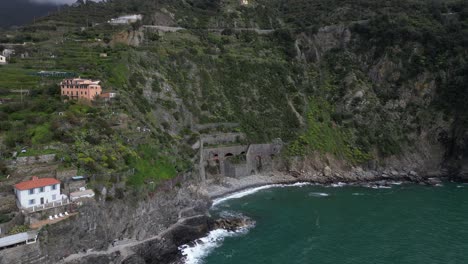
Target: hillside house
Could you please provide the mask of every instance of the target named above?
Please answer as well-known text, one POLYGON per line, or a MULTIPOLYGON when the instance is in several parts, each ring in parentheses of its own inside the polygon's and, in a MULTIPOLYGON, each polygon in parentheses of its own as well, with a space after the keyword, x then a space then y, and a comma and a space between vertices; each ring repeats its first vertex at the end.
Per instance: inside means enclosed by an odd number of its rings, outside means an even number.
POLYGON ((67 180, 65 191, 72 192, 78 191, 82 188, 85 188, 86 186, 86 177, 84 176, 73 176, 67 180))
POLYGON ((72 99, 76 99, 93 100, 101 95, 102 91, 102 87, 100 85, 100 81, 93 81, 88 79, 75 78, 71 79, 65 79, 60 83, 61 91, 61 96, 67 96, 72 99))
POLYGON ((101 98, 105 101, 111 101, 111 100, 116 98, 117 97, 117 93, 115 92, 105 92, 101 94, 100 97, 101 98))
POLYGON ((83 188, 78 191, 70 193, 70 199, 73 201, 85 199, 92 198, 96 195, 95 194, 93 190, 91 190, 83 188))
POLYGON ((244 6, 249 4, 249 0, 240 0, 240 4, 243 5, 244 5, 244 6))
POLYGON ((54 202, 62 200, 62 196, 60 190, 60 181, 56 179, 52 178, 40 178, 33 176, 31 180, 19 183, 14 185, 14 189, 16 196, 17 200, 17 204, 19 208, 28 208, 33 207, 39 205, 43 205, 54 202))
POLYGON ((9 58, 13 55, 15 54, 15 50, 11 49, 5 49, 2 51, 2 55, 7 58, 9 58))
POLYGON ((1 55, 0 56, 0 64, 7 64, 6 57, 1 55))

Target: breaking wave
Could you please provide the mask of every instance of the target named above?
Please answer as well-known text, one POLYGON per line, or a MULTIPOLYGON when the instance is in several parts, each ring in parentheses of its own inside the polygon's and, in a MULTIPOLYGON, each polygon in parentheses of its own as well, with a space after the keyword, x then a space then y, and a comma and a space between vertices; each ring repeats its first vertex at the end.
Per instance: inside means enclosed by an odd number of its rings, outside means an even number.
POLYGON ((301 182, 302 183, 286 184, 272 184, 253 188, 240 191, 224 197, 218 198, 213 200, 213 202, 212 206, 215 206, 219 204, 228 200, 241 198, 245 196, 250 195, 259 191, 262 190, 273 188, 288 187, 300 187, 309 185, 313 185, 313 183, 301 182))
POLYGON ((373 189, 389 189, 393 188, 391 186, 381 185, 375 185, 370 187, 373 189))
POLYGON ((347 185, 348 184, 341 182, 337 182, 339 183, 334 183, 329 186, 333 187, 343 187, 347 185))
POLYGON ((238 231, 230 231, 223 229, 219 229, 213 230, 206 236, 197 240, 193 243, 180 246, 179 249, 183 255, 183 259, 185 264, 199 264, 203 263, 203 259, 210 253, 215 249, 222 245, 225 238, 244 234, 248 232, 249 227, 239 229, 238 231))
POLYGON ((331 195, 327 193, 314 192, 312 192, 307 195, 310 197, 326 197, 331 195))

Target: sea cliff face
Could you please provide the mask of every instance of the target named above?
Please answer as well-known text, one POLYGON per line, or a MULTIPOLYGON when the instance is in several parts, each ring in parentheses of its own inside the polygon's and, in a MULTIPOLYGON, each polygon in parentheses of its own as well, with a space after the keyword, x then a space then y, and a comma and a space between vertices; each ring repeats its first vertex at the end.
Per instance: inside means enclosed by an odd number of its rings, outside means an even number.
MULTIPOLYGON (((112 242, 117 240, 117 244, 130 244, 154 237, 154 241, 147 243, 161 244, 161 256, 168 254, 178 254, 170 250, 181 243, 197 237, 197 231, 201 236, 208 227, 208 218, 205 216, 211 201, 206 197, 200 196, 190 188, 178 188, 167 192, 159 192, 146 201, 130 201, 130 198, 109 202, 101 201, 91 201, 86 203, 78 209, 79 214, 65 221, 49 226, 44 227, 39 234, 39 240, 36 244, 3 250, 0 259, 0 263, 57 263, 67 256, 92 250, 96 252, 98 260, 107 258, 107 250, 112 248, 112 242), (156 237, 180 219, 186 219, 180 224, 167 231, 167 236, 156 237), (167 241, 174 241, 172 247, 167 241), (163 244, 161 239, 168 240, 163 244)), ((92 256, 89 261, 83 255, 73 261, 79 263, 95 263, 92 256)), ((145 247, 143 242, 139 247, 145 247)), ((101 263, 110 263, 103 260, 101 263)), ((116 255, 112 253, 108 256, 116 255)))

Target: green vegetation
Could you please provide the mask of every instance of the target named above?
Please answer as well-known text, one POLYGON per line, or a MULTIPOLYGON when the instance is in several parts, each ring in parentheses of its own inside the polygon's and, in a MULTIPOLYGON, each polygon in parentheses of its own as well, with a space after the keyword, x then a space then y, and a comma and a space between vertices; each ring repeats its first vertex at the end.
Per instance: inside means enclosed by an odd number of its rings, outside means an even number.
MULTIPOLYGON (((239 124, 235 131, 247 133, 246 143, 263 143, 279 137, 288 144, 287 155, 305 156, 315 153, 330 153, 353 164, 400 154, 413 148, 419 138, 441 126, 440 113, 445 113, 445 121, 455 119, 457 128, 453 142, 463 137, 468 121, 467 86, 468 4, 463 1, 390 0, 384 3, 368 0, 256 0, 242 7, 237 0, 193 0, 183 1, 115 0, 96 3, 88 1, 77 7, 70 7, 1 38, 0 42, 30 42, 20 48, 29 53, 29 58, 14 58, 9 65, 0 66, 0 97, 5 103, 0 105, 0 133, 3 154, 26 147, 29 151, 20 155, 36 155, 53 152, 64 167, 75 166, 85 174, 94 175, 95 183, 107 185, 122 181, 135 188, 161 182, 191 169, 196 152, 190 147, 204 131, 191 131, 194 124, 234 122, 239 124), (32 74, 42 70, 74 72, 83 77, 102 80, 104 88, 119 91, 119 98, 110 103, 99 101, 92 103, 63 102, 59 96, 58 78, 39 77, 32 74), (110 26, 104 22, 115 16, 138 12, 144 15, 143 22, 125 26, 110 26), (160 23, 173 24, 188 28, 181 31, 161 34, 139 25, 160 23), (269 35, 239 28, 276 29, 269 35), (135 46, 126 45, 125 41, 138 42, 135 46), (28 94, 18 93, 17 89, 29 90, 28 94), (106 53, 109 57, 101 58, 99 53, 106 53), (133 35, 132 41, 124 38, 133 35)), ((213 128, 209 132, 233 132, 230 128, 213 128)))
POLYGON ((23 225, 18 225, 20 226, 16 226, 12 228, 8 234, 8 235, 12 235, 24 232, 26 232, 30 229, 27 226, 23 225))
POLYGON ((324 100, 311 98, 309 101, 309 110, 307 114, 307 127, 306 132, 288 146, 288 154, 294 156, 303 156, 311 153, 315 151, 322 153, 330 153, 340 158, 346 159, 354 163, 361 163, 371 159, 372 156, 359 148, 353 140, 351 130, 342 128, 336 125, 331 118, 330 114, 333 110, 330 104, 324 100))
POLYGON ((170 161, 166 156, 161 154, 158 150, 153 147, 147 146, 143 146, 138 149, 139 157, 133 157, 130 162, 135 169, 134 175, 128 178, 128 184, 136 186, 146 184, 153 184, 157 185, 161 180, 165 180, 170 179, 175 176, 177 172, 174 167, 170 161))
POLYGON ((9 222, 12 218, 13 218, 12 213, 0 213, 0 224, 9 222))
POLYGON ((5 89, 5 88, 12 89, 30 89, 37 86, 38 80, 39 82, 39 77, 31 75, 33 72, 29 69, 24 69, 21 65, 15 64, 11 64, 7 65, 0 65, 0 71, 2 75, 2 78, 0 78, 0 88, 5 89))
POLYGON ((51 149, 32 148, 28 148, 26 153, 21 153, 19 149, 18 152, 18 157, 36 156, 50 154, 57 154, 57 150, 51 149))

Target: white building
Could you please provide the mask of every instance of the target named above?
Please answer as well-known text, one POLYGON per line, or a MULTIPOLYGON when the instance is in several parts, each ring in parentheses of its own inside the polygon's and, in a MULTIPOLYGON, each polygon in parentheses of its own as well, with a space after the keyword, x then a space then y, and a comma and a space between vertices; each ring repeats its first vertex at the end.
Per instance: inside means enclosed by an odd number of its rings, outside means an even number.
POLYGON ((105 100, 103 101, 109 101, 116 98, 118 93, 110 91, 112 92, 104 92, 99 96, 105 100))
POLYGON ((95 196, 95 194, 93 190, 86 190, 83 186, 80 191, 70 193, 70 199, 73 201, 80 199, 89 198, 91 198, 95 196))
POLYGON ((7 64, 6 57, 1 55, 0 56, 0 64, 7 64))
POLYGON ((61 200, 62 196, 60 192, 60 181, 56 179, 52 178, 39 178, 33 175, 32 180, 19 183, 14 186, 15 193, 17 198, 17 203, 19 207, 24 208, 28 208, 39 205, 50 203, 61 200))
POLYGON ((15 50, 11 49, 4 49, 2 53, 3 56, 7 58, 9 58, 13 55, 15 54, 15 50))
POLYGON ((112 25, 118 25, 134 23, 142 19, 142 15, 128 15, 124 16, 121 16, 117 18, 112 18, 108 23, 112 25))

